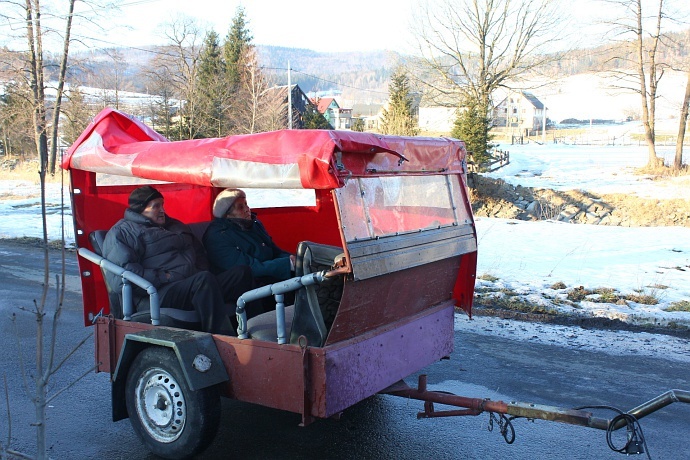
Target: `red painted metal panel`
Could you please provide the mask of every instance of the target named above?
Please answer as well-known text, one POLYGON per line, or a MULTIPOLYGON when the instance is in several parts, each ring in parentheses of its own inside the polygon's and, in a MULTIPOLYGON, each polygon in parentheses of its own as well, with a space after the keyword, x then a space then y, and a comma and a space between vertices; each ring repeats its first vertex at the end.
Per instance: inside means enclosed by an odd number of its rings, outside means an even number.
POLYGON ((215 341, 231 380, 225 388, 225 396, 235 399, 293 412, 301 414, 304 403, 304 375, 302 363, 302 351, 298 345, 280 345, 276 343, 215 336, 215 341))
MULTIPOLYGON (((305 383, 303 351, 298 345, 279 345, 275 343, 218 336, 213 337, 230 379, 224 390, 225 397, 301 414, 307 409, 311 416, 321 418, 329 417, 370 396, 427 365, 451 353, 453 348, 453 305, 447 302, 429 310, 335 345, 323 348, 308 348, 308 378, 305 383), (310 397, 305 406, 305 392, 310 397)), ((151 329, 151 325, 99 317, 97 325, 96 359, 98 372, 114 373, 126 334, 151 329)))
POLYGON ((340 306, 327 340, 326 344, 333 344, 356 336, 375 329, 379 327, 416 314, 430 307, 451 299, 461 257, 454 257, 369 279, 352 282, 346 280, 340 306))

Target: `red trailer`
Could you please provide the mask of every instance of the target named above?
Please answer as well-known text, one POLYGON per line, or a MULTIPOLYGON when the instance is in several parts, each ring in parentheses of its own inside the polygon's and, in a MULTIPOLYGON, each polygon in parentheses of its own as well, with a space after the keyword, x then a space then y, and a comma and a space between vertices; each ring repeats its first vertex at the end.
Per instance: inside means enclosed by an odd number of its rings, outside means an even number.
MULTIPOLYGON (((70 172, 75 233, 82 281, 85 325, 96 324, 96 358, 99 372, 111 373, 114 420, 129 417, 147 446, 158 455, 174 458, 188 456, 203 448, 216 430, 219 395, 301 414, 304 424, 336 414, 453 352, 453 317, 456 305, 470 313, 477 255, 476 234, 465 184, 465 145, 454 139, 410 138, 341 131, 292 130, 210 139, 170 142, 131 116, 106 108, 67 152, 61 165, 70 172), (288 287, 274 286, 274 290, 304 289, 308 300, 250 320, 236 338, 131 321, 128 312, 113 313, 101 270, 119 270, 97 255, 96 239, 122 217, 130 192, 140 184, 153 182, 165 197, 168 214, 190 225, 200 235, 210 220, 214 197, 227 186, 245 189, 253 208, 278 245, 309 259, 304 272, 288 287), (169 409, 178 403, 183 409, 176 412, 169 409)), ((165 320, 165 313, 151 312, 154 324, 165 320)), ((124 272, 122 277, 135 284, 138 280, 124 272)))
MULTIPOLYGON (((97 371, 111 374, 113 420, 128 418, 149 450, 165 458, 185 458, 201 451, 213 440, 220 418, 220 396, 302 414, 302 424, 333 416, 379 391, 427 401, 422 416, 475 415, 486 411, 532 418, 543 418, 605 429, 623 426, 623 422, 597 419, 588 412, 467 398, 434 392, 406 387, 401 380, 453 352, 453 318, 457 307, 471 314, 477 256, 477 238, 466 186, 466 153, 463 142, 454 139, 386 136, 345 131, 287 130, 222 138, 170 142, 132 116, 106 108, 65 154, 62 165, 70 174, 73 213, 83 294, 85 325, 95 325, 97 371), (131 190, 151 182, 164 195, 166 213, 188 224, 199 237, 211 220, 214 197, 227 187, 245 189, 251 206, 279 246, 297 254, 300 268, 295 278, 244 294, 238 303, 238 336, 211 334, 176 326, 175 311, 158 308, 155 288, 144 280, 99 256, 99 244, 105 232, 123 216, 131 190), (276 310, 248 320, 242 313, 244 302, 266 295, 276 297, 276 310), (151 296, 151 309, 143 316, 132 311, 131 284, 143 287, 151 296), (124 281, 123 292, 108 292, 102 271, 116 272, 124 281), (466 408, 445 413, 434 411, 433 402, 466 408), (296 290, 295 305, 283 305, 283 294, 296 290)), ((640 407, 639 416, 675 400, 690 401, 689 393, 678 390, 658 402, 640 407)))

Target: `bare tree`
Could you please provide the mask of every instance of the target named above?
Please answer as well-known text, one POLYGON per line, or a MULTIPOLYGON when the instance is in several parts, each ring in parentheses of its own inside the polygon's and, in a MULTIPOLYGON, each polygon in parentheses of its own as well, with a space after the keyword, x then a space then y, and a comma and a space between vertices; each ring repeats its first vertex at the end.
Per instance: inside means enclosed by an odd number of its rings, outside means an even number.
MULTIPOLYGON (((436 104, 455 108, 475 106, 481 117, 488 119, 491 112, 492 94, 499 88, 517 84, 521 77, 555 57, 546 51, 552 51, 562 20, 559 0, 442 0, 423 3, 413 27, 421 57, 415 73, 425 88, 425 98, 436 104)), ((487 124, 482 129, 489 130, 491 125, 487 124)))
MULTIPOLYGON (((61 107, 61 103, 63 94, 66 76, 70 42, 75 2, 75 0, 68 0, 68 12, 66 17, 65 32, 58 79, 58 84, 56 90, 56 100, 53 108, 51 142, 49 164, 49 171, 51 175, 55 174, 57 151, 59 145, 58 134, 61 107)), ((36 9, 39 9, 39 1, 35 0, 36 9)), ((41 11, 37 11, 39 15, 41 11)))
POLYGON ((84 130, 96 114, 96 109, 88 105, 85 100, 84 95, 77 84, 72 84, 68 92, 66 92, 67 98, 63 103, 61 112, 63 117, 61 132, 63 142, 69 145, 73 143, 84 130))
MULTIPOLYGON (((32 114, 34 143, 39 162, 39 176, 41 192, 41 210, 43 231, 44 275, 40 299, 34 301, 34 308, 30 311, 34 316, 37 324, 35 369, 31 372, 33 388, 29 388, 28 372, 23 360, 23 354, 20 348, 21 370, 24 380, 24 385, 31 398, 35 411, 37 459, 48 459, 46 420, 46 409, 51 400, 64 390, 49 396, 48 391, 50 380, 74 351, 85 342, 86 338, 79 343, 68 356, 58 362, 55 355, 55 341, 57 337, 57 327, 62 308, 65 273, 64 232, 62 250, 62 268, 61 275, 56 276, 56 307, 52 318, 51 333, 46 347, 46 338, 47 300, 50 287, 49 251, 46 216, 45 182, 49 164, 48 141, 48 132, 49 128, 45 78, 46 66, 44 59, 44 36, 52 31, 42 27, 42 8, 39 0, 25 0, 23 4, 18 2, 11 4, 22 9, 26 38, 27 50, 22 61, 22 73, 17 74, 26 76, 30 106, 32 114)), ((62 90, 66 73, 73 13, 75 0, 68 0, 68 5, 63 38, 63 51, 57 85, 58 96, 53 108, 52 141, 53 154, 57 147, 56 142, 62 90)), ((9 446, 0 446, 3 451, 9 451, 9 446)), ((22 454, 14 453, 11 455, 28 458, 22 454)))
POLYGON ((103 107, 112 106, 117 110, 121 110, 121 92, 132 89, 132 84, 130 80, 126 79, 126 75, 128 64, 122 52, 117 49, 104 49, 104 53, 110 61, 98 73, 94 79, 96 83, 101 90, 101 101, 103 107))
MULTIPOLYGON (((257 132, 270 131, 284 129, 288 128, 288 116, 289 111, 288 108, 287 87, 272 86, 264 91, 265 92, 261 95, 263 103, 263 115, 261 125, 257 132)), ((293 109, 292 118, 293 126, 297 126, 299 119, 299 112, 293 109)))
POLYGON ((614 46, 616 53, 617 68, 613 70, 617 88, 637 93, 640 97, 641 116, 648 153, 648 167, 656 167, 663 164, 663 159, 657 157, 655 144, 656 136, 656 102, 658 97, 657 90, 665 71, 670 66, 659 58, 659 52, 664 40, 664 25, 669 19, 667 12, 668 0, 602 0, 603 4, 611 7, 612 19, 604 22, 609 26, 615 37, 614 46))
POLYGON ((250 133, 268 131, 276 128, 275 118, 276 108, 282 107, 282 100, 272 91, 267 91, 271 85, 258 63, 257 53, 254 47, 247 47, 240 61, 239 69, 241 70, 239 74, 240 84, 237 95, 241 103, 236 105, 233 112, 237 117, 233 124, 239 133, 250 133))
POLYGON ((28 88, 23 82, 5 83, 4 93, 0 98, 0 141, 5 157, 17 157, 21 159, 29 158, 35 156, 33 130, 32 107, 29 99, 28 88))
POLYGON ((167 25, 165 35, 170 44, 164 48, 164 52, 157 61, 158 65, 162 66, 164 74, 171 79, 176 91, 176 98, 184 103, 179 112, 179 122, 181 126, 180 132, 181 138, 190 139, 196 138, 199 132, 196 120, 198 110, 197 103, 197 75, 201 46, 204 34, 195 20, 185 16, 179 16, 167 25))
POLYGON ((682 167, 682 161, 683 147, 685 136, 690 103, 690 69, 687 73, 687 79, 685 93, 681 107, 677 140, 673 166, 675 170, 680 170, 682 167))
POLYGON ((168 65, 169 56, 165 55, 158 55, 153 59, 151 64, 143 73, 143 77, 146 82, 147 90, 151 94, 157 97, 151 98, 148 108, 148 116, 151 121, 152 127, 160 132, 168 139, 181 139, 180 128, 180 123, 174 126, 174 117, 180 118, 179 114, 180 104, 178 97, 179 93, 177 90, 176 79, 172 72, 171 66, 168 65), (177 125, 177 129, 173 128, 177 125))

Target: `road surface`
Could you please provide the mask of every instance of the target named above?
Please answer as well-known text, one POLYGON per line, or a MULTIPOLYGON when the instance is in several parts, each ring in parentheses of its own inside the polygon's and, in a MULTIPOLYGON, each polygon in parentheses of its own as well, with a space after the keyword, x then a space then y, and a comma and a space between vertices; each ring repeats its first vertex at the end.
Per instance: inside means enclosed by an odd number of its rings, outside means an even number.
MULTIPOLYGON (((345 411, 339 420, 321 420, 305 428, 298 427, 300 416, 224 399, 222 424, 216 440, 200 458, 283 459, 584 459, 614 459, 622 456, 608 449, 604 431, 542 421, 513 420, 517 440, 508 446, 497 431, 487 431, 489 415, 419 420, 415 418, 423 403, 379 394, 345 411)), ((675 350, 663 350, 651 356, 620 356, 549 344, 538 344, 505 336, 497 326, 494 333, 476 333, 470 328, 456 333, 455 351, 450 359, 426 367, 430 389, 441 389, 465 396, 537 403, 568 408, 587 405, 613 405, 625 411, 669 389, 690 390, 690 371, 687 361, 674 359, 675 350)), ((28 371, 34 373, 35 351, 35 319, 19 307, 30 308, 34 299, 40 300, 44 255, 38 248, 0 240, 0 376, 7 379, 12 424, 11 448, 35 455, 34 410, 23 388, 17 348, 20 343, 28 371), (17 314, 15 332, 10 315, 17 314)), ((50 456, 56 459, 153 459, 136 437, 128 421, 111 422, 109 375, 91 373, 50 403, 47 413, 50 456)), ((641 420, 652 459, 689 459, 690 404, 674 404, 641 420)), ((68 281, 63 314, 59 321, 57 356, 59 361, 91 330, 83 326, 76 260, 74 252, 67 254, 68 281)), ((93 339, 89 339, 53 378, 49 393, 54 394, 93 366, 93 339)), ((8 433, 7 409, 4 397, 0 399, 0 442, 6 443, 8 433)), ((59 252, 51 251, 51 284, 59 266, 59 252)), ((48 297, 49 310, 54 309, 55 297, 53 291, 48 297)), ((598 416, 610 418, 611 412, 597 412, 598 416)), ((414 376, 406 380, 411 384, 417 384, 414 376)), ((591 331, 582 330, 583 337, 591 331)))

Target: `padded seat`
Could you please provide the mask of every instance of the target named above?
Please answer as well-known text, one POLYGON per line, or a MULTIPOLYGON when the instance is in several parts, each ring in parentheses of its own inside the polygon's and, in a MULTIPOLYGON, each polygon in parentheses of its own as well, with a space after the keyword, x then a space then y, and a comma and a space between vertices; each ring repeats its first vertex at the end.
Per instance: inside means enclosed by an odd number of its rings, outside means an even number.
MULTIPOLYGON (((201 325, 198 314, 195 310, 187 310, 171 308, 160 308, 160 325, 195 330, 201 330, 201 325)), ((118 319, 123 319, 124 317, 122 306, 122 292, 110 286, 104 273, 104 279, 109 298, 110 308, 111 315, 118 319)), ((103 258, 103 244, 107 231, 105 230, 98 230, 93 232, 88 236, 95 253, 103 258)), ((151 315, 149 310, 145 309, 145 306, 149 302, 141 302, 145 304, 138 307, 140 311, 133 312, 131 316, 131 321, 151 324, 151 315)), ((102 272, 106 272, 103 268, 102 272)))
MULTIPOLYGON (((249 319, 247 322, 247 331, 251 339, 267 341, 277 342, 278 338, 277 331, 276 314, 276 310, 272 310, 272 311, 261 314, 249 319)), ((295 307, 294 305, 285 307, 285 326, 286 334, 291 330, 294 315, 295 307)))
MULTIPOLYGON (((299 338, 303 336, 307 339, 307 345, 313 347, 322 347, 325 342, 328 331, 323 316, 323 311, 327 312, 331 323, 330 315, 335 316, 342 292, 343 282, 342 278, 338 278, 327 280, 320 285, 303 286, 295 292, 295 305, 285 307, 285 330, 291 344, 299 344, 299 338)), ((334 260, 342 256, 342 248, 334 246, 319 244, 305 241, 298 245, 296 257, 296 271, 295 276, 301 276, 323 270, 333 268, 334 260)), ((276 314, 274 310, 252 318, 247 321, 247 333, 251 339, 274 342, 278 341, 276 314)))

